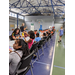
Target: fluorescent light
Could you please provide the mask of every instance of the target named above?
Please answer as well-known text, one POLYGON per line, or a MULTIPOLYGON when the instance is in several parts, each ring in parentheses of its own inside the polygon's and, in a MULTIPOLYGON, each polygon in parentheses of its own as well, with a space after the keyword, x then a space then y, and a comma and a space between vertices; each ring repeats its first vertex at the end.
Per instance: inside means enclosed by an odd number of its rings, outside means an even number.
POLYGON ((34 8, 33 10, 35 10, 34 8))
POLYGON ((53 8, 56 9, 56 8, 57 7, 53 8))
POLYGON ((41 14, 43 14, 42 12, 41 14))
POLYGON ((30 0, 26 0, 28 1, 30 0))

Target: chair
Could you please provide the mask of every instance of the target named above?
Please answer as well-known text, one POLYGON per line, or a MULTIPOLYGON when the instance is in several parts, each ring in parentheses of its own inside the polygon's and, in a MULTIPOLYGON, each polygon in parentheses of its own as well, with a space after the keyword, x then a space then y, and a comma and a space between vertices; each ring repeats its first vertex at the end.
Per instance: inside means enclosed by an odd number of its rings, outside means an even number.
POLYGON ((50 44, 50 37, 48 35, 47 40, 47 48, 50 44))
POLYGON ((23 60, 20 61, 20 66, 16 72, 16 74, 14 75, 25 75, 29 70, 30 68, 31 72, 31 75, 33 75, 33 72, 30 64, 31 62, 32 56, 34 53, 34 51, 31 52, 33 53, 29 53, 31 54, 26 57, 21 59, 23 60))
POLYGON ((47 43, 47 36, 46 36, 41 39, 45 40, 43 46, 45 45, 45 47, 43 48, 46 48, 46 45, 45 44, 47 43))
POLYGON ((30 54, 34 49, 36 52, 37 45, 38 47, 38 42, 35 43, 34 42, 30 49, 30 54))
POLYGON ((40 60, 40 56, 43 55, 44 55, 43 46, 43 45, 45 41, 43 38, 42 40, 40 40, 38 45, 38 49, 39 50, 41 49, 42 49, 42 53, 40 55, 38 50, 38 54, 38 56, 40 60))
POLYGON ((49 36, 51 40, 51 33, 49 36))
POLYGON ((34 43, 33 43, 32 47, 30 49, 30 54, 33 50, 35 54, 36 52, 37 58, 36 57, 35 61, 32 62, 31 60, 31 63, 33 68, 33 64, 37 61, 36 60, 38 60, 38 56, 37 51, 38 53, 38 49, 37 45, 38 47, 38 42, 34 43))

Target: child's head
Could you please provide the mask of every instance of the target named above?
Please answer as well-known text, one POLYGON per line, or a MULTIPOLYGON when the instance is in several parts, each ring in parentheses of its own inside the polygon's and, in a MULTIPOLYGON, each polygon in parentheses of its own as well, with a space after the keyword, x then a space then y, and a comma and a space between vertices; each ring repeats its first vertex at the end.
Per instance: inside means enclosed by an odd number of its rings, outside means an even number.
POLYGON ((63 29, 62 25, 61 28, 62 29, 63 29))
POLYGON ((27 43, 22 39, 17 39, 13 45, 13 48, 16 50, 21 50, 23 52, 23 56, 27 56, 29 53, 29 51, 27 43))
POLYGON ((33 31, 29 31, 28 33, 30 38, 34 39, 35 37, 35 35, 33 31))
POLYGON ((46 36, 48 36, 48 34, 50 33, 46 32, 46 36))
POLYGON ((36 31, 37 33, 37 30, 36 31))
POLYGON ((24 23, 22 23, 22 26, 24 26, 24 23))
POLYGON ((49 31, 48 29, 48 33, 51 33, 50 29, 49 31))
POLYGON ((43 33, 43 37, 47 36, 46 35, 46 33, 43 33))
POLYGON ((20 33, 20 29, 18 28, 16 28, 13 32, 13 33, 18 34, 20 33))
POLYGON ((36 37, 39 37, 39 33, 36 33, 36 37))

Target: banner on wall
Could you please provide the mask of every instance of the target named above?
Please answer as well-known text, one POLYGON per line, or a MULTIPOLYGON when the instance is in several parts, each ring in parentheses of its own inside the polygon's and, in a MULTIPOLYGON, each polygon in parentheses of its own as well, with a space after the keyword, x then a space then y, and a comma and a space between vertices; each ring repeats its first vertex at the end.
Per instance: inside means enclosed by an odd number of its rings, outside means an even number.
POLYGON ((11 24, 10 27, 14 27, 15 26, 11 24))
POLYGON ((34 23, 31 23, 31 30, 34 31, 34 23))

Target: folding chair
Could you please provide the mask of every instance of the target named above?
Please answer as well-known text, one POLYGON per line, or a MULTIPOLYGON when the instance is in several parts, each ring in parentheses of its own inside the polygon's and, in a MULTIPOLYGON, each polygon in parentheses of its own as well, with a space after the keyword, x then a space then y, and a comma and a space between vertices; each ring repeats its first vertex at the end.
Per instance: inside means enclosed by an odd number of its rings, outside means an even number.
POLYGON ((47 44, 47 37, 48 36, 44 37, 41 39, 45 40, 43 46, 45 46, 44 48, 46 48, 46 46, 45 44, 47 44))
POLYGON ((34 51, 31 51, 33 52, 29 54, 31 55, 26 56, 28 57, 22 58, 20 67, 18 69, 16 73, 16 75, 25 75, 29 70, 30 68, 31 72, 31 75, 33 75, 33 73, 32 68, 30 64, 31 62, 32 56, 34 53, 34 51))
POLYGON ((50 37, 48 35, 47 40, 47 48, 50 44, 50 37))
POLYGON ((43 39, 39 41, 38 48, 38 56, 40 60, 40 56, 43 55, 44 55, 43 46, 45 40, 43 39), (42 53, 40 54, 39 55, 39 50, 42 49, 42 53))
POLYGON ((38 45, 38 42, 34 43, 33 43, 32 47, 30 49, 30 54, 33 50, 37 56, 37 57, 33 62, 31 61, 32 66, 33 68, 33 64, 37 61, 35 60, 38 60, 38 52, 37 54, 38 50, 38 46, 37 48, 38 45))
POLYGON ((11 75, 25 75, 30 69, 31 71, 31 75, 33 75, 33 72, 30 64, 31 62, 32 56, 34 53, 34 51, 31 52, 33 53, 30 53, 27 57, 23 57, 19 63, 14 73, 12 74, 8 74, 11 75))

